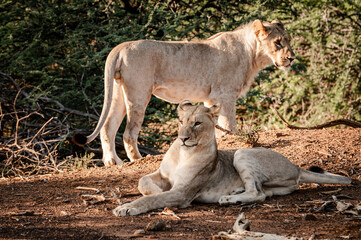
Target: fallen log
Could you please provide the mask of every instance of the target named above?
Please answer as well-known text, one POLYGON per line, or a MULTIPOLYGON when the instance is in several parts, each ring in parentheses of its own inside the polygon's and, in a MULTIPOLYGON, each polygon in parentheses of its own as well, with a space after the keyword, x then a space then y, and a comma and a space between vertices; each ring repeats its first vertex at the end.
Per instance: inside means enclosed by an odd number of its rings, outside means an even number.
POLYGON ((291 129, 301 129, 308 130, 321 129, 335 126, 340 125, 344 125, 349 126, 355 128, 361 128, 361 123, 358 122, 345 119, 339 119, 331 121, 321 124, 309 127, 301 127, 289 124, 280 114, 274 107, 273 109, 278 117, 282 120, 281 121, 285 123, 286 127, 290 128, 291 129))

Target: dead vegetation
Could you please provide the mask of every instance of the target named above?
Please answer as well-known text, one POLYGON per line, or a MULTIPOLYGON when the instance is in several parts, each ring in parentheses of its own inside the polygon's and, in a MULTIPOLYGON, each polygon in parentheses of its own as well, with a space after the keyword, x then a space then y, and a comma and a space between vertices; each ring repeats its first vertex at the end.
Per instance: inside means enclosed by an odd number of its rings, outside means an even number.
MULTIPOLYGON (((97 120, 99 117, 93 114, 68 108, 58 101, 49 97, 30 94, 23 88, 10 76, 4 73, 0 72, 0 88, 2 89, 0 97, 0 169, 2 177, 17 176, 25 176, 50 173, 55 173, 66 169, 81 168, 100 163, 102 161, 90 161, 91 156, 84 153, 85 151, 101 154, 101 149, 94 149, 87 146, 78 149, 85 157, 66 157, 74 153, 65 151, 64 149, 73 150, 70 141, 72 132, 77 132, 77 129, 71 129, 72 123, 67 120, 70 115, 76 115, 83 118, 97 120)), ((150 154, 161 154, 157 151, 143 146, 139 146, 141 153, 145 155, 150 154)), ((117 150, 121 153, 124 148, 122 141, 116 141, 117 150)), ((120 157, 126 158, 124 154, 120 157)))
POLYGON ((59 162, 58 155, 58 150, 59 146, 69 133, 69 127, 56 117, 46 114, 46 109, 43 103, 51 100, 41 98, 36 102, 28 93, 21 89, 17 83, 8 75, 1 73, 2 78, 7 80, 7 82, 3 81, 1 85, 7 85, 7 87, 1 86, 3 90, 0 100, 0 127, 1 131, 0 154, 0 166, 2 177, 11 176, 22 176, 38 174, 42 174, 50 172, 57 172, 65 162, 59 162))

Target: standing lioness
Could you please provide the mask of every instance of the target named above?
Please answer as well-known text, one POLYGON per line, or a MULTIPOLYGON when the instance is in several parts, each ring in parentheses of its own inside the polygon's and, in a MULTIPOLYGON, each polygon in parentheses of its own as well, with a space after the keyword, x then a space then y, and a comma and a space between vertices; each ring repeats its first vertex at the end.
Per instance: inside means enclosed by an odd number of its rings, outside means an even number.
POLYGON ((106 60, 104 81, 105 89, 103 109, 97 126, 92 134, 86 137, 79 135, 74 136, 73 141, 80 146, 93 141, 100 132, 103 152, 103 161, 106 166, 122 163, 115 152, 115 135, 126 113, 127 115, 127 123, 123 138, 126 151, 129 158, 133 160, 141 157, 137 147, 137 139, 143 120, 146 107, 152 94, 169 102, 178 103, 185 99, 195 102, 204 102, 205 106, 220 105, 219 126, 232 131, 236 130, 235 104, 237 99, 247 92, 259 70, 272 63, 281 69, 288 69, 295 57, 289 44, 290 40, 282 24, 277 20, 269 23, 256 20, 233 31, 219 33, 205 40, 186 42, 170 42, 142 40, 122 43, 113 49, 106 60))
POLYGON ((263 148, 241 149, 237 151, 218 151, 215 135, 215 127, 220 108, 216 106, 209 108, 202 106, 193 106, 189 103, 184 102, 179 105, 178 110, 180 120, 179 135, 166 154, 158 170, 141 178, 139 182, 138 189, 144 196, 132 202, 117 207, 113 212, 116 216, 135 215, 155 209, 174 206, 181 207, 186 207, 194 200, 206 203, 232 204, 237 203, 247 203, 264 200, 273 195, 286 195, 297 189, 301 183, 313 182, 321 184, 348 184, 352 181, 349 178, 324 171, 317 173, 301 169, 291 163, 287 158, 276 152, 263 148))

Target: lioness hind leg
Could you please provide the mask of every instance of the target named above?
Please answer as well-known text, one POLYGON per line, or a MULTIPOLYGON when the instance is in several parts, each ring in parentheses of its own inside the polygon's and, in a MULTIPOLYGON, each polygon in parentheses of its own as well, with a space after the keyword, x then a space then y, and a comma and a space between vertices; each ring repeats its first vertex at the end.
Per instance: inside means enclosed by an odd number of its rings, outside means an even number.
POLYGON ((126 103, 127 111, 127 124, 124 133, 123 138, 125 149, 130 160, 133 161, 142 157, 138 149, 137 142, 138 137, 140 129, 143 122, 146 107, 150 100, 151 92, 148 93, 140 91, 135 93, 129 93, 129 94, 125 91, 127 94, 125 95, 127 104, 126 103))
POLYGON ((108 116, 103 127, 100 132, 100 135, 103 153, 103 161, 105 166, 109 166, 117 164, 122 164, 123 162, 117 155, 115 147, 115 137, 118 129, 126 113, 126 108, 125 106, 123 92, 119 84, 115 83, 113 90, 113 97, 112 102, 108 116))
POLYGON ((263 191, 262 187, 262 183, 257 174, 257 170, 256 170, 254 165, 253 160, 244 154, 239 154, 239 152, 236 152, 234 159, 233 165, 237 171, 244 185, 245 192, 239 194, 222 196, 219 200, 219 203, 222 205, 226 204, 247 203, 255 202, 260 201, 264 201, 267 195, 263 191))
POLYGON ((255 180, 251 177, 250 177, 241 178, 245 185, 245 192, 239 194, 222 196, 219 200, 219 204, 222 205, 234 204, 239 203, 249 203, 261 201, 265 201, 266 195, 260 188, 255 185, 257 185, 255 180))
POLYGON ((291 193, 297 189, 298 187, 298 185, 293 185, 291 186, 279 187, 269 188, 265 188, 263 189, 267 197, 270 197, 276 195, 287 195, 291 193))
POLYGON ((243 187, 239 187, 241 188, 238 188, 232 191, 231 194, 232 195, 240 194, 244 192, 245 192, 245 188, 243 187))
POLYGON ((138 185, 138 190, 144 195, 149 195, 161 193, 161 192, 169 190, 171 187, 170 183, 165 179, 162 176, 159 169, 155 172, 147 175, 141 178, 138 185))

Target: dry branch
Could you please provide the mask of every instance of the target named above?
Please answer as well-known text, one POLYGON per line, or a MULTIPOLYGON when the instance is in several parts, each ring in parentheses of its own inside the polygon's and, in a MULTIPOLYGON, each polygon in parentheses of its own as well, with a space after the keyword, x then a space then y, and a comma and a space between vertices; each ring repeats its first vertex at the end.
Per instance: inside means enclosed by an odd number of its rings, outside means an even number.
POLYGON ((5 84, 2 92, 2 96, 0 116, 0 125, 2 133, 0 137, 0 164, 2 177, 14 176, 21 176, 58 171, 57 163, 58 153, 58 147, 61 141, 63 141, 69 133, 69 128, 63 123, 55 117, 48 117, 42 105, 35 101, 37 100, 22 89, 13 78, 0 71, 0 76, 8 80, 5 84), (36 109, 30 107, 35 105, 36 109))
POLYGON ((273 109, 278 117, 285 123, 286 127, 290 128, 291 129, 299 129, 310 130, 326 128, 335 126, 340 125, 344 125, 349 126, 355 128, 361 128, 361 123, 345 119, 340 119, 327 122, 322 124, 309 127, 300 127, 293 125, 289 124, 279 113, 274 107, 273 109))
POLYGON ((247 143, 251 145, 252 147, 256 145, 259 139, 259 135, 258 133, 259 129, 252 124, 246 124, 244 121, 242 127, 242 128, 235 133, 229 130, 225 129, 218 125, 215 126, 215 128, 229 135, 231 135, 238 136, 240 140, 247 143))
POLYGON ((109 189, 111 193, 117 201, 119 203, 117 204, 122 204, 122 202, 120 198, 122 197, 120 196, 119 196, 115 193, 111 187, 109 187, 109 189))
POLYGON ((101 192, 99 189, 90 187, 85 187, 79 186, 75 188, 78 190, 84 190, 95 191, 97 194, 101 192))
MULTIPOLYGON (((34 174, 41 174, 60 171, 59 169, 67 167, 65 161, 60 159, 66 156, 58 156, 58 149, 61 143, 68 139, 70 135, 70 130, 66 122, 67 116, 71 114, 93 119, 98 120, 98 116, 66 107, 59 101, 46 96, 39 97, 37 98, 28 93, 10 76, 0 71, 0 78, 8 80, 1 83, 2 90, 0 93, 0 166, 2 177, 15 176, 24 176, 34 174)), ((143 146, 139 146, 140 152, 144 155, 156 155, 161 153, 157 151, 143 146)), ((116 141, 117 150, 123 150, 124 146, 122 141, 116 141)), ((91 151, 102 153, 93 149, 88 148, 91 151)))
POLYGON ((241 213, 236 220, 233 226, 233 230, 236 232, 232 234, 230 234, 227 232, 220 232, 211 239, 216 240, 249 240, 271 240, 269 239, 276 240, 301 240, 302 238, 283 236, 275 234, 264 233, 258 232, 254 232, 249 230, 250 227, 250 223, 248 219, 246 219, 244 213, 241 213))
POLYGON ((166 207, 164 209, 160 214, 162 215, 171 216, 179 220, 181 220, 181 218, 177 215, 176 215, 174 211, 166 207))

